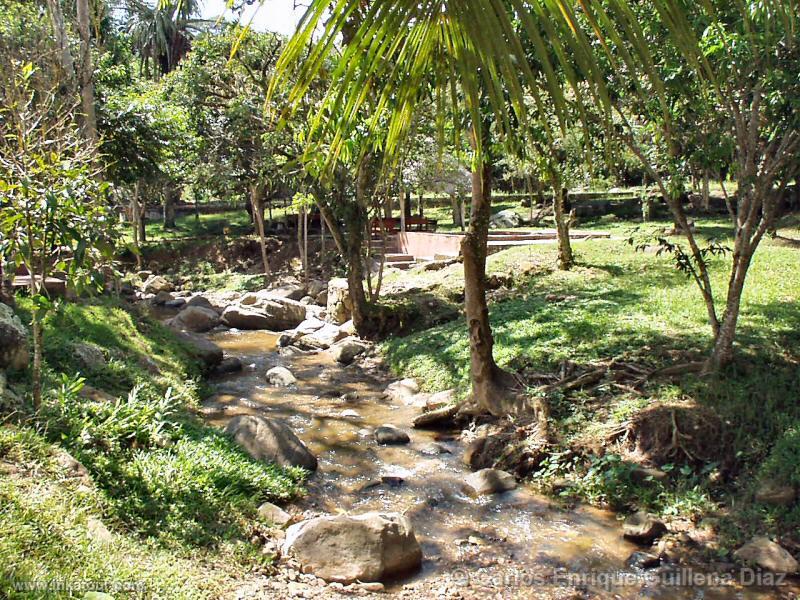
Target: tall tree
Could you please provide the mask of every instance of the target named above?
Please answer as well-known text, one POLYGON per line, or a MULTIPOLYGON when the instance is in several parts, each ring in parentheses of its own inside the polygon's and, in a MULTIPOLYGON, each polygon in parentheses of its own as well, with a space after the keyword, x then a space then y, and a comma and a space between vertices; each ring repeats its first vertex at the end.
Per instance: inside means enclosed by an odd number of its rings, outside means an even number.
MULTIPOLYGON (((800 105, 796 75, 800 70, 800 32, 796 18, 798 7, 796 0, 784 0, 749 5, 719 1, 693 4, 677 11, 667 0, 652 0, 654 11, 640 6, 637 13, 628 10, 629 45, 617 38, 606 46, 611 64, 624 64, 628 78, 644 91, 643 100, 649 93, 660 101, 638 102, 637 113, 657 128, 665 143, 668 158, 662 171, 654 167, 631 133, 634 125, 620 110, 619 115, 626 124, 626 140, 647 167, 649 176, 657 183, 674 217, 678 232, 686 237, 687 251, 680 244, 668 243, 678 263, 697 283, 705 304, 714 339, 712 352, 702 368, 711 373, 732 362, 736 331, 747 274, 757 248, 766 233, 775 226, 783 191, 800 173, 800 105), (697 105, 712 113, 717 132, 730 141, 731 169, 738 186, 735 197, 726 198, 734 234, 731 268, 723 302, 715 295, 708 261, 723 249, 715 242, 704 247, 688 222, 678 193, 687 174, 683 168, 691 156, 693 136, 690 128, 680 128, 680 111, 685 109, 687 89, 701 98, 697 105), (630 59, 632 46, 644 59, 638 64, 630 59)), ((587 15, 599 29, 612 27, 599 2, 587 15)), ((717 135, 706 140, 711 144, 719 144, 717 135)))
MULTIPOLYGON (((497 367, 492 355, 492 337, 485 294, 485 258, 491 202, 491 166, 490 147, 495 140, 513 145, 518 124, 526 119, 526 95, 533 94, 540 102, 545 95, 561 114, 565 96, 555 72, 555 65, 565 59, 565 48, 588 57, 592 49, 586 40, 577 38, 560 2, 536 4, 534 12, 521 1, 513 0, 506 5, 487 0, 416 1, 408 0, 373 2, 365 6, 360 0, 313 0, 297 32, 279 61, 279 72, 290 73, 300 61, 300 76, 289 99, 298 104, 334 48, 337 35, 350 26, 351 43, 346 45, 332 75, 333 82, 324 111, 338 115, 329 156, 335 161, 354 127, 358 109, 369 101, 374 108, 368 127, 383 139, 381 146, 389 164, 399 156, 399 147, 408 133, 416 106, 432 92, 440 107, 445 96, 458 114, 466 115, 466 130, 474 149, 472 184, 472 219, 463 246, 466 287, 465 313, 470 333, 473 403, 478 409, 501 415, 523 407, 513 390, 512 378, 497 367), (516 30, 518 24, 534 42, 540 68, 535 75, 516 30), (551 54, 538 31, 543 22, 548 27, 550 45, 560 51, 551 54), (356 27, 352 27, 351 14, 362 9, 364 14, 356 27), (330 8, 331 15, 318 37, 314 35, 330 8), (388 122, 384 121, 384 110, 389 110, 388 122)), ((322 116, 313 122, 311 138, 330 121, 322 116)), ((456 125, 455 136, 463 135, 465 128, 456 125)))
POLYGON ((90 18, 90 11, 89 0, 76 0, 76 10, 77 24, 80 40, 80 62, 78 72, 78 80, 82 112, 81 118, 82 122, 82 128, 84 135, 92 145, 96 145, 98 140, 94 89, 90 18))

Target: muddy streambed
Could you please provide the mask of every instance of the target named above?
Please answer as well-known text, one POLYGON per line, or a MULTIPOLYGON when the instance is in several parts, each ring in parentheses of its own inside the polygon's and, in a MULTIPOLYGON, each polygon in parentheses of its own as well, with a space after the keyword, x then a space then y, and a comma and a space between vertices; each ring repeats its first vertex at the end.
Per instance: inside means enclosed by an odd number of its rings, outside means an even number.
POLYGON ((463 492, 462 483, 469 470, 459 460, 463 450, 453 434, 410 429, 410 423, 420 409, 383 396, 388 380, 355 366, 341 367, 324 353, 281 355, 276 351, 276 335, 264 331, 240 332, 232 330, 210 336, 227 354, 242 359, 244 371, 214 380, 217 393, 206 401, 203 412, 211 423, 221 426, 238 414, 257 414, 284 419, 319 459, 319 470, 307 481, 308 495, 297 502, 300 510, 323 514, 387 511, 405 513, 412 521, 425 558, 418 574, 386 586, 389 594, 410 589, 433 590, 445 579, 453 597, 531 597, 672 598, 778 598, 774 590, 753 587, 686 585, 688 579, 704 572, 683 566, 666 575, 662 570, 644 572, 624 566, 629 555, 640 548, 622 538, 621 525, 612 513, 585 506, 566 509, 522 486, 507 493, 475 499, 463 492), (374 441, 373 429, 383 424, 393 424, 409 432, 412 443, 399 446, 380 446, 374 441), (274 365, 287 366, 297 378, 296 385, 285 389, 268 385, 263 374, 274 365))

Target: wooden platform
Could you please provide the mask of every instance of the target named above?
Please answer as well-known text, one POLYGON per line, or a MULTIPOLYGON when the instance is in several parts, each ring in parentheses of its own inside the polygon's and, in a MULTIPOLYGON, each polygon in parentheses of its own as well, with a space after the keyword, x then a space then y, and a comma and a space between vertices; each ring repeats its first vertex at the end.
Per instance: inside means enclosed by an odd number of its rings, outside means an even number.
MULTIPOLYGON (((63 297, 66 293, 66 281, 54 277, 50 277, 45 280, 45 289, 49 292, 54 295, 63 297)), ((30 275, 18 275, 12 281, 12 288, 14 291, 21 290, 30 291, 31 279, 30 275)))

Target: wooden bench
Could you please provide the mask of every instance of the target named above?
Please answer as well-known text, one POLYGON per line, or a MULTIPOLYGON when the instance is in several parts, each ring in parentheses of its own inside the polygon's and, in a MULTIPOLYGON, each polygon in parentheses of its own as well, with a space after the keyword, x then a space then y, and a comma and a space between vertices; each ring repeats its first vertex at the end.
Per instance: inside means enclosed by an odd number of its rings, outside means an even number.
MULTIPOLYGON (((426 217, 407 217, 405 220, 405 226, 407 231, 428 231, 426 232, 436 231, 438 224, 437 219, 430 219, 426 217)), ((381 223, 384 230, 388 233, 396 233, 400 232, 402 223, 400 218, 391 218, 373 219, 371 223, 371 228, 374 233, 381 232, 381 223)))

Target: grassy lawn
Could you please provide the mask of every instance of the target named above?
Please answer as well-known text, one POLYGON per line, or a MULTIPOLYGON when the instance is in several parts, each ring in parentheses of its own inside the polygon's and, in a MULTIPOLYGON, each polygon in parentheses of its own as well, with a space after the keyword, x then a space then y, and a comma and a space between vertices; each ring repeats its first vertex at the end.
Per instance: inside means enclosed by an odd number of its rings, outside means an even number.
MULTIPOLYGON (((47 317, 45 324, 46 396, 40 417, 0 426, 0 464, 14 464, 15 475, 0 478, 0 581, 43 579, 80 579, 145 582, 151 596, 176 598, 218 596, 237 576, 271 561, 250 539, 266 532, 266 525, 257 516, 257 508, 264 500, 284 501, 300 493, 304 473, 298 469, 282 469, 253 460, 218 430, 205 425, 194 412, 203 393, 199 368, 169 330, 146 315, 106 300, 95 302, 63 305, 47 317), (66 477, 53 458, 63 448, 88 469, 91 480, 87 486, 66 477), (87 535, 88 519, 99 518, 114 535, 114 543, 103 544, 87 535), (103 355, 104 361, 90 367, 78 358, 77 348, 80 343, 90 343, 103 355), (86 398, 76 374, 88 385, 109 393, 113 399, 86 398)), ((24 321, 28 317, 29 302, 20 298, 20 312, 24 321)), ((24 389, 26 378, 18 373, 16 383, 24 389)))
MULTIPOLYGON (((635 251, 624 240, 631 225, 613 224, 614 239, 574 243, 579 266, 569 272, 555 271, 556 245, 539 245, 510 249, 489 257, 488 272, 514 275, 514 288, 509 298, 489 306, 495 339, 494 355, 501 366, 517 372, 553 372, 564 359, 581 364, 618 357, 653 369, 704 357, 710 348, 711 336, 704 306, 693 283, 675 269, 669 258, 635 251)), ((564 448, 575 442, 596 442, 638 411, 661 402, 696 403, 713 408, 725 422, 739 476, 728 492, 747 495, 758 477, 792 483, 800 481, 797 391, 800 387, 800 263, 798 250, 767 239, 759 250, 750 271, 740 319, 736 364, 715 380, 702 380, 690 374, 677 381, 662 380, 646 385, 641 396, 622 392, 604 396, 602 401, 578 393, 568 398, 553 398, 555 427, 564 448)), ((464 322, 460 319, 407 337, 388 339, 382 346, 386 358, 396 372, 416 377, 429 392, 455 387, 463 397, 469 388, 468 338, 464 322)), ((464 284, 458 263, 438 272, 415 271, 413 283, 432 295, 453 298, 464 284)), ((770 509, 749 503, 746 524, 733 532, 739 539, 752 530, 800 523, 800 510, 770 509)), ((682 481, 683 496, 661 489, 651 499, 651 508, 668 512, 687 502, 687 489, 697 496, 694 508, 707 510, 714 492, 698 479, 691 485, 682 481)), ((724 297, 728 260, 716 258, 711 268, 717 297, 724 297)), ((697 224, 702 235, 724 239, 729 231, 726 222, 710 220, 697 224)))

